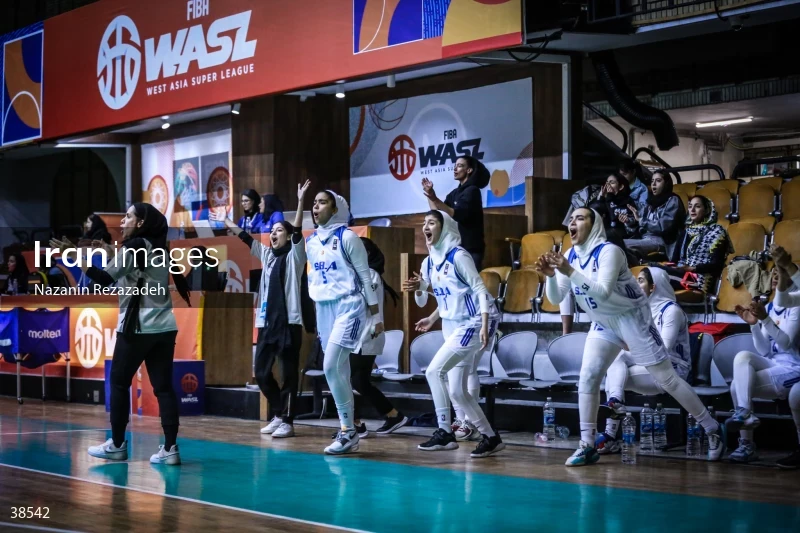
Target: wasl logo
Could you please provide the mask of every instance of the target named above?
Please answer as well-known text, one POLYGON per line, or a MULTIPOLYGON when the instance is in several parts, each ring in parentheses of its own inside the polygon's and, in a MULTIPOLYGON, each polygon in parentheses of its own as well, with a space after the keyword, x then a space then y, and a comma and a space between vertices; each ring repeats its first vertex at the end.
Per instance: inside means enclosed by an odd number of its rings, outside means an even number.
MULTIPOLYGON (((202 70, 245 59, 254 57, 258 40, 247 40, 252 10, 213 20, 206 30, 199 24, 170 33, 163 34, 157 38, 144 39, 144 69, 147 83, 187 73, 192 62, 196 62, 198 69, 202 70)), ((142 63, 141 37, 134 21, 126 15, 119 15, 109 24, 102 38, 98 54, 97 71, 99 91, 108 108, 119 110, 126 106, 133 96, 140 78, 142 63)), ((208 1, 198 13, 191 8, 187 18, 191 19, 208 14, 208 1)))
POLYGON ((85 368, 92 368, 96 366, 103 354, 104 346, 106 357, 113 353, 116 340, 116 330, 104 329, 97 310, 90 308, 84 308, 78 318, 76 323, 74 335, 75 351, 80 364, 85 368))
POLYGON ((421 169, 441 166, 449 163, 454 164, 459 157, 470 156, 480 160, 484 157, 484 153, 480 151, 481 138, 465 140, 457 143, 451 142, 417 148, 411 138, 406 135, 400 135, 394 139, 390 146, 388 157, 389 171, 399 182, 408 179, 416 168, 417 159, 421 169))

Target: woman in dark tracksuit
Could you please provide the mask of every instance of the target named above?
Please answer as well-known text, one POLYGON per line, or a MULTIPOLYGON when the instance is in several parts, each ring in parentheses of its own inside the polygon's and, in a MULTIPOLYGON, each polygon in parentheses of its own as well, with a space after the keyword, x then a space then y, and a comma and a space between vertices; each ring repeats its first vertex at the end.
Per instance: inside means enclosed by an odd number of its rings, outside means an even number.
MULTIPOLYGON (((140 365, 144 362, 158 403, 165 442, 149 460, 156 464, 178 465, 181 461, 176 441, 179 423, 178 402, 173 387, 173 362, 177 328, 170 295, 170 259, 167 241, 168 224, 166 218, 152 205, 145 203, 135 203, 128 210, 121 224, 123 236, 122 249, 116 251, 116 262, 113 248, 105 246, 109 261, 106 268, 86 267, 87 261, 82 261, 82 268, 90 279, 104 286, 115 284, 123 290, 119 297, 119 316, 111 375, 111 420, 112 438, 99 445, 90 447, 87 452, 94 457, 117 461, 128 460, 128 444, 124 437, 130 411, 129 388, 140 365)), ((173 278, 177 289, 186 302, 190 304, 188 285, 183 275, 175 274, 173 278)))
POLYGON ((226 219, 226 226, 251 249, 251 254, 262 262, 263 268, 256 309, 256 325, 258 333, 255 361, 256 380, 269 405, 271 416, 269 424, 262 429, 260 433, 270 435, 274 438, 294 437, 293 418, 291 398, 297 395, 299 372, 299 356, 302 340, 303 321, 302 316, 301 283, 307 260, 302 232, 303 198, 311 182, 307 181, 302 185, 298 185, 298 207, 293 225, 283 220, 275 221, 270 230, 270 246, 266 246, 226 219), (279 364, 282 386, 273 377, 272 370, 277 361, 279 364))

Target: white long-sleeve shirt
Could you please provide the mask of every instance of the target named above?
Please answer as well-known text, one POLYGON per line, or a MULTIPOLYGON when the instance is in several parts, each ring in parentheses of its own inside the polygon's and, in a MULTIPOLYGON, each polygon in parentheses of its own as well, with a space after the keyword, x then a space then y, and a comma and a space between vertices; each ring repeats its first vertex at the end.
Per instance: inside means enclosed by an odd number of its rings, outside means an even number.
MULTIPOLYGON (((788 290, 782 291, 777 289, 774 301, 775 306, 782 308, 791 308, 800 307, 800 290, 796 290, 792 291, 788 290)), ((799 268, 791 278, 794 288, 800 287, 800 270, 799 268)))
POLYGON ((788 308, 780 308, 773 304, 769 304, 767 317, 751 327, 754 346, 759 355, 773 359, 778 364, 793 366, 800 366, 800 315, 800 307, 788 308))
POLYGON ((436 297, 440 315, 442 319, 463 322, 484 313, 490 314, 492 312, 489 293, 476 269, 474 262, 469 254, 458 246, 452 250, 441 265, 433 265, 430 256, 424 259, 421 266, 421 278, 420 288, 415 295, 415 299, 420 306, 424 306, 427 301, 427 289, 431 286, 436 297))
MULTIPOLYGON (((289 324, 302 325, 301 290, 300 285, 307 258, 306 256, 305 241, 300 234, 290 236, 292 248, 286 259, 286 278, 284 282, 286 307, 289 324)), ((252 239, 251 248, 251 255, 260 259, 263 267, 258 296, 255 327, 260 328, 266 327, 266 310, 269 282, 272 269, 276 262, 272 248, 263 244, 257 239, 252 239)))
POLYGON ((341 228, 324 242, 316 232, 306 239, 306 250, 311 269, 309 273, 309 295, 315 302, 332 301, 351 295, 360 293, 362 291, 369 307, 378 304, 376 292, 372 285, 366 249, 358 236, 352 231, 346 228, 341 228))

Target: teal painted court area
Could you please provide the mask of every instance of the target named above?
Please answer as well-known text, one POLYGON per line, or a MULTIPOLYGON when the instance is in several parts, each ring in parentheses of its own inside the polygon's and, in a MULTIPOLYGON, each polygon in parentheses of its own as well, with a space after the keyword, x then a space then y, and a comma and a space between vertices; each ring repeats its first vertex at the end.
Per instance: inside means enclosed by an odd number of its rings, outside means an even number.
POLYGON ((184 464, 180 467, 153 466, 147 460, 157 448, 160 436, 144 433, 130 433, 131 457, 129 463, 104 463, 86 455, 87 446, 103 441, 109 435, 103 430, 0 415, 0 463, 75 478, 338 527, 370 531, 398 531, 468 532, 541 530, 574 532, 619 531, 730 531, 799 531, 800 507, 700 497, 476 473, 371 460, 352 456, 338 457, 205 440, 179 439, 184 464))

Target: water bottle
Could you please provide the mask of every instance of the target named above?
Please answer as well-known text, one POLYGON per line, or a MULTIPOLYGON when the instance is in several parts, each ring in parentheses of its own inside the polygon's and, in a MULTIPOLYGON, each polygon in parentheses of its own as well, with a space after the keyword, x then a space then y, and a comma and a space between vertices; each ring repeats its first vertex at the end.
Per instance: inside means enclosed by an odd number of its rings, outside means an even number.
POLYGON ((654 419, 653 434, 654 446, 656 450, 660 450, 668 444, 667 433, 667 418, 662 404, 658 403, 655 410, 654 419))
POLYGON ((544 415, 544 433, 549 441, 555 441, 555 409, 552 403, 552 398, 548 397, 543 409, 544 415))
POLYGON ((653 450, 653 422, 654 412, 650 407, 648 403, 645 403, 640 415, 640 420, 641 424, 640 429, 640 451, 644 453, 651 453, 653 450))
MULTIPOLYGON (((707 454, 709 446, 708 440, 708 436, 705 434, 705 430, 701 425, 700 430, 702 431, 703 437, 701 440, 701 447, 702 445, 701 453, 704 457, 707 454)), ((707 406, 707 409, 712 419, 716 420, 716 414, 713 406, 707 406)))
POLYGON ((623 433, 622 452, 622 464, 635 465, 636 463, 636 454, 637 454, 635 441, 636 429, 636 424, 635 420, 629 412, 626 412, 625 417, 622 422, 623 433))
POLYGON ((178 236, 179 240, 185 239, 185 225, 184 221, 181 221, 180 223, 179 234, 178 236))
POLYGON ((686 457, 693 457, 701 455, 701 442, 700 435, 703 429, 697 423, 693 416, 690 413, 687 420, 687 430, 686 457))

